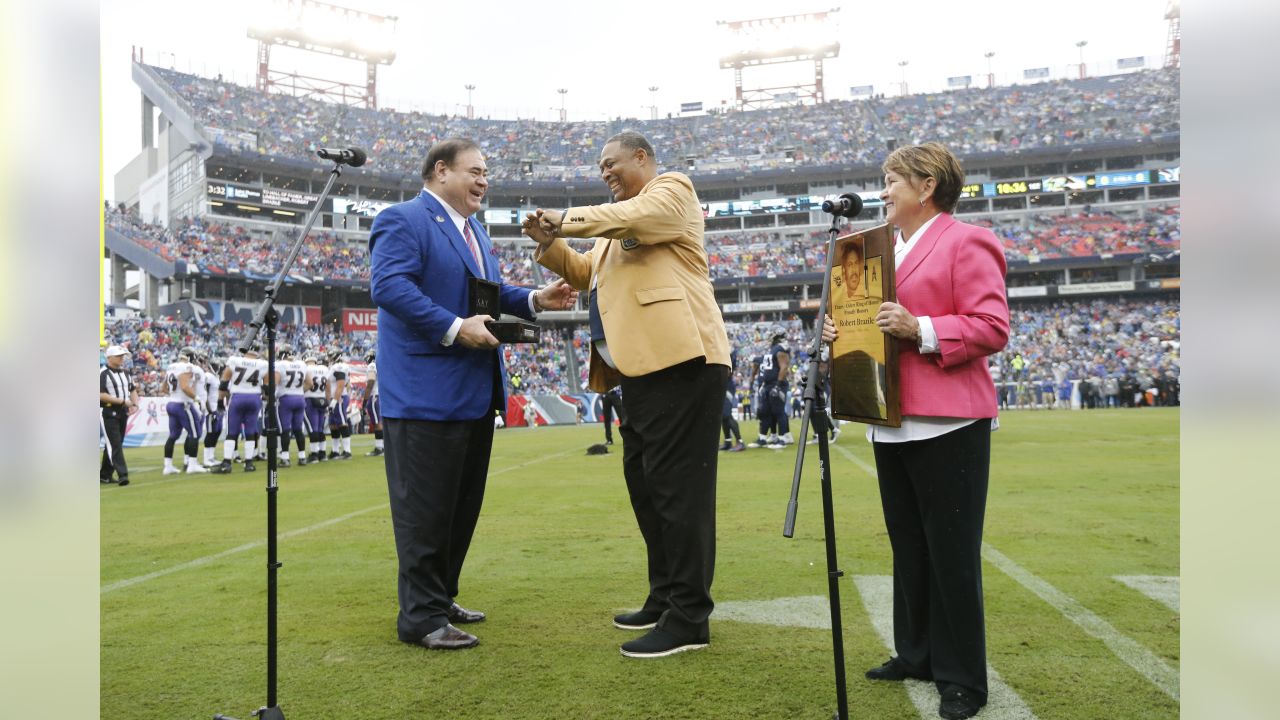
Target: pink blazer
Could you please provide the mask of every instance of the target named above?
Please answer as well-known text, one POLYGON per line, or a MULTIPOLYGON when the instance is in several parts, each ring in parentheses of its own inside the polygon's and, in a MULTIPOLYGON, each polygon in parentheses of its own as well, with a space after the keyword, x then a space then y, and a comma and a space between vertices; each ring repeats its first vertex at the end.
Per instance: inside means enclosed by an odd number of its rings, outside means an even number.
POLYGON ((903 415, 967 418, 988 418, 997 416, 997 399, 985 358, 1005 348, 1010 331, 1005 281, 1006 263, 1002 246, 990 230, 956 221, 950 214, 941 213, 896 271, 897 301, 915 316, 930 316, 938 338, 939 352, 922 355, 914 341, 902 340, 899 345, 901 399, 903 415))

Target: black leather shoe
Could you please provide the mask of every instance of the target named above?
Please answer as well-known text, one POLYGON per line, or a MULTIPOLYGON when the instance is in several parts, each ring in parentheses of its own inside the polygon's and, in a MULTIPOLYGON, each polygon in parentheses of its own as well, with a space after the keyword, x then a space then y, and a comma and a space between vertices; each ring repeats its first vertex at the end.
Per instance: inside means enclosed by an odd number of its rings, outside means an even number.
POLYGON ((113 484, 116 482, 114 479, 106 478, 101 478, 100 476, 100 484, 113 484))
POLYGON ((614 626, 620 629, 627 630, 648 630, 654 628, 657 622, 661 618, 661 613, 656 611, 641 611, 630 613, 620 614, 614 617, 613 622, 614 626))
POLYGON ((120 477, 117 482, 117 483, 121 488, 130 484, 130 480, 126 477, 120 477))
POLYGON ((468 610, 453 602, 447 613, 447 616, 450 623, 462 624, 477 623, 485 620, 486 616, 484 612, 468 610))
POLYGON ((256 472, 256 467, 253 460, 248 460, 244 462, 243 467, 244 472, 256 472))
POLYGON ((866 671, 865 676, 869 680, 902 681, 909 678, 923 680, 932 680, 931 674, 914 672, 897 657, 893 657, 881 666, 866 671))
POLYGON ((622 656, 637 658, 655 658, 664 657, 686 651, 704 648, 709 645, 709 639, 704 637, 695 639, 681 638, 671 634, 664 628, 656 627, 642 637, 623 644, 620 649, 622 656))
POLYGON ((414 639, 400 635, 400 641, 430 649, 443 650, 465 649, 476 646, 479 642, 477 637, 458 629, 451 624, 446 625, 420 638, 414 639))
POLYGON ((939 709, 939 716, 947 720, 963 720, 977 715, 986 702, 985 698, 974 692, 957 685, 949 685, 942 691, 939 709))

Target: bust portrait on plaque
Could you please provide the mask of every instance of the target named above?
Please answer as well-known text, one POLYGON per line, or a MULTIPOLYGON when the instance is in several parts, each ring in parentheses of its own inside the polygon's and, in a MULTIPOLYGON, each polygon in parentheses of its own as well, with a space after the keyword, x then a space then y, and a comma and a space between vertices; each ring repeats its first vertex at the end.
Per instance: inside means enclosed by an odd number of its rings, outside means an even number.
POLYGON ((899 427, 901 420, 898 385, 896 340, 879 329, 874 320, 883 302, 895 300, 892 230, 887 224, 838 237, 830 266, 831 284, 829 313, 840 333, 832 348, 831 381, 831 407, 833 416, 840 419, 899 427))

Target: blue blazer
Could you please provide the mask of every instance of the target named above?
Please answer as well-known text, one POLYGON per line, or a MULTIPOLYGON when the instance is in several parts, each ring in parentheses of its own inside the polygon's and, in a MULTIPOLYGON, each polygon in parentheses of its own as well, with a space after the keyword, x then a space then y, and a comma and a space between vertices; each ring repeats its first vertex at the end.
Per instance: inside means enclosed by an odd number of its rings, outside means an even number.
MULTIPOLYGON (((440 203, 424 190, 415 199, 383 209, 373 221, 369 243, 371 259, 371 296, 378 308, 378 377, 382 415, 392 418, 439 421, 476 420, 505 407, 504 369, 499 351, 465 349, 458 341, 447 347, 440 344, 455 318, 467 316, 468 278, 481 274, 468 245, 440 203)), ((502 284, 500 302, 501 312, 532 320, 528 298, 531 290, 502 284)), ((500 283, 500 270, 486 232, 474 218, 467 219, 485 262, 484 277, 500 283)))

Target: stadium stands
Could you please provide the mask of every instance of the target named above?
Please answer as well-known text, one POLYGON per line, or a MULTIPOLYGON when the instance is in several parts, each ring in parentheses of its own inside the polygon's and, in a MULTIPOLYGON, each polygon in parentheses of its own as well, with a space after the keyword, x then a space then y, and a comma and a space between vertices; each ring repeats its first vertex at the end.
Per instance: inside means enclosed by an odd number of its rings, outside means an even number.
POLYGON ((149 66, 194 112, 221 151, 295 159, 314 165, 314 150, 340 140, 368 148, 370 169, 416 177, 427 150, 434 141, 451 136, 470 136, 483 146, 493 180, 595 178, 600 140, 626 127, 641 129, 658 145, 667 164, 695 156, 699 173, 736 172, 801 166, 878 165, 893 144, 941 140, 963 156, 1085 144, 1134 143, 1176 136, 1180 131, 1179 71, 1157 70, 1107 77, 853 101, 837 100, 820 105, 649 120, 624 120, 557 123, 525 119, 499 120, 372 110, 260 92, 253 88, 149 66))
MULTIPOLYGON (((1127 211, 1101 209, 1044 211, 994 219, 965 216, 966 221, 991 227, 1003 243, 1009 262, 1054 258, 1180 251, 1180 204, 1174 204, 1127 211)), ((175 230, 143 224, 131 215, 109 207, 106 211, 107 224, 167 261, 185 260, 191 272, 213 275, 244 271, 274 276, 285 258, 292 235, 276 236, 208 218, 183 220, 175 230)), ((825 231, 798 230, 788 234, 776 231, 708 234, 708 259, 712 278, 775 276, 817 271, 823 266, 825 231)), ((366 242, 362 239, 342 239, 331 233, 312 233, 299 256, 294 273, 320 279, 368 282, 369 273, 366 242)), ((531 241, 495 241, 495 249, 505 279, 514 285, 538 285, 531 241)), ((539 268, 544 279, 551 276, 539 268)))

